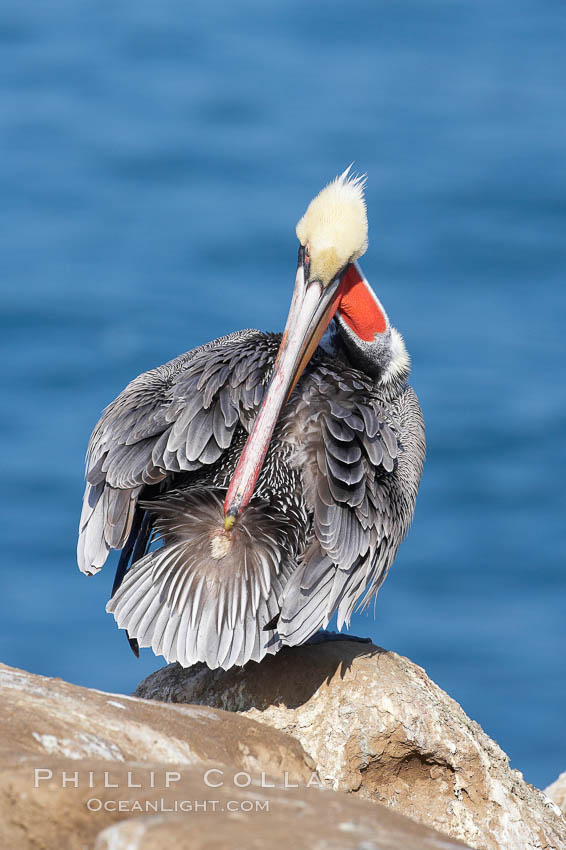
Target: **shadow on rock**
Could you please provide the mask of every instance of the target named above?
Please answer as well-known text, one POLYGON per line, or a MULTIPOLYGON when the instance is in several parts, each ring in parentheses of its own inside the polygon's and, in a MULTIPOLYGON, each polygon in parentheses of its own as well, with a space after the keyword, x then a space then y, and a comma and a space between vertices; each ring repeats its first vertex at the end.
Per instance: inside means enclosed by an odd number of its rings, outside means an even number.
POLYGON ((356 658, 372 658, 388 652, 367 640, 350 636, 317 637, 304 646, 283 648, 277 655, 265 657, 260 663, 250 662, 244 667, 227 670, 210 670, 203 662, 186 669, 177 663, 170 664, 147 677, 135 691, 135 696, 161 701, 215 706, 230 711, 246 711, 253 708, 261 712, 276 704, 291 709, 297 708, 308 702, 323 684, 327 685, 338 675, 342 681, 356 658))

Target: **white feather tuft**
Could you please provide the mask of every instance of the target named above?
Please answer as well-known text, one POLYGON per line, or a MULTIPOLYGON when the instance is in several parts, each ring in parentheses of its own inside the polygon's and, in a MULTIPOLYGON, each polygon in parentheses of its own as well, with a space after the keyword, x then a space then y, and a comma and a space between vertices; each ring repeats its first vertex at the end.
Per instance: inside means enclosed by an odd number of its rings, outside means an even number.
POLYGON ((395 328, 391 326, 391 359, 381 377, 381 383, 388 384, 401 378, 409 375, 411 364, 410 356, 406 348, 404 340, 400 332, 395 328))

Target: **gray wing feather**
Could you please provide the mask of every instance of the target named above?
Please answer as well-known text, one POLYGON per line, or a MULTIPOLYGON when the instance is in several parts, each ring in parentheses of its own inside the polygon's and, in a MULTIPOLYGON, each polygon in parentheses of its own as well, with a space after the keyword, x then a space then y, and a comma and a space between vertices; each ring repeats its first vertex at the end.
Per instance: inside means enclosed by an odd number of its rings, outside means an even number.
POLYGON ((299 645, 307 640, 325 623, 328 601, 335 575, 335 566, 329 557, 320 552, 318 560, 317 581, 305 592, 301 587, 301 570, 297 570, 286 586, 281 599, 281 612, 278 623, 278 633, 283 645, 299 645))
POLYGON ((91 574, 102 567, 110 548, 121 548, 130 531, 136 499, 144 485, 157 484, 172 473, 193 471, 216 462, 229 447, 239 426, 248 428, 262 399, 279 343, 279 337, 249 330, 233 334, 202 346, 136 378, 104 412, 91 437, 87 454, 86 486, 77 553, 81 571, 91 574))
POLYGON ((388 400, 379 397, 370 381, 341 368, 333 377, 331 368, 327 365, 312 369, 308 383, 295 398, 288 422, 299 422, 297 430, 290 425, 287 433, 300 447, 303 473, 313 515, 313 539, 298 568, 283 592, 278 630, 283 644, 293 645, 307 639, 337 612, 339 629, 348 621, 365 592, 367 601, 378 592, 411 521, 424 457, 424 428, 418 400, 408 386, 398 399, 388 400))

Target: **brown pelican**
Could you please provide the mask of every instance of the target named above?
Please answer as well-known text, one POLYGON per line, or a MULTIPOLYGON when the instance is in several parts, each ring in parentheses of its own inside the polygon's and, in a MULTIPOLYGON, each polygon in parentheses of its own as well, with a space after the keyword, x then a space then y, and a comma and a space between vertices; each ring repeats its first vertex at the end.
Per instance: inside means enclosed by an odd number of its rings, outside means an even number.
POLYGON ((347 623, 365 593, 364 606, 377 594, 412 519, 425 453, 423 420, 417 398, 408 384, 410 362, 404 343, 356 262, 367 249, 367 219, 362 178, 351 176, 349 168, 314 197, 296 228, 300 246, 293 299, 283 335, 245 330, 209 342, 135 378, 104 411, 91 436, 87 456, 87 481, 79 532, 78 560, 81 571, 91 576, 102 567, 111 548, 123 548, 108 608, 135 648, 150 645, 155 653, 187 666, 199 661, 225 669, 307 641, 337 613, 338 629, 347 623))

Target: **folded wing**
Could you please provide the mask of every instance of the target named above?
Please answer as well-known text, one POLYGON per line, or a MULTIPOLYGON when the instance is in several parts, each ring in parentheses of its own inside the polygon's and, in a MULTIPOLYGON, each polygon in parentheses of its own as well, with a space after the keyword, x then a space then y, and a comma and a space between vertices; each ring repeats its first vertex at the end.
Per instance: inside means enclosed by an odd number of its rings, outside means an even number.
POLYGON ((158 484, 172 474, 193 471, 216 462, 229 447, 238 429, 248 430, 263 396, 281 338, 248 329, 208 343, 136 378, 120 394, 104 411, 91 437, 87 454, 86 485, 80 522, 77 552, 79 567, 85 574, 93 574, 102 567, 111 548, 121 549, 128 538, 138 497, 145 486, 158 484))
POLYGON ((319 365, 312 373, 294 412, 295 418, 301 422, 301 434, 297 436, 301 444, 306 491, 313 514, 313 536, 301 564, 285 587, 282 595, 278 631, 283 644, 298 645, 325 626, 337 611, 339 628, 348 623, 356 605, 365 592, 370 598, 380 588, 410 522, 412 507, 408 505, 406 511, 399 503, 404 497, 398 477, 398 464, 404 450, 396 425, 369 381, 362 380, 359 372, 334 372, 331 366, 319 365))

